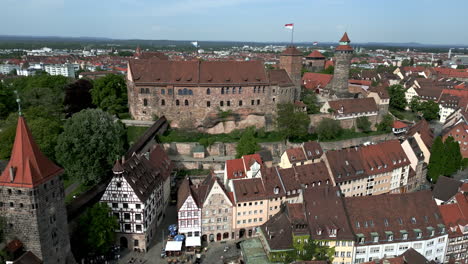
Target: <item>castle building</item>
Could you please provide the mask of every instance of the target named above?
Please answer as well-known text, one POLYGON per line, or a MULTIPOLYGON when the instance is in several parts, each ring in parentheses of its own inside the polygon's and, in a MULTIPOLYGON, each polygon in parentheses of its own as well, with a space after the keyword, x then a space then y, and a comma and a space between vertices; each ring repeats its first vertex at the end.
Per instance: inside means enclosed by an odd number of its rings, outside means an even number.
POLYGON ((294 100, 300 100, 301 86, 302 59, 303 55, 297 48, 293 46, 288 46, 280 55, 280 65, 279 63, 280 68, 285 70, 296 87, 294 96, 294 100))
POLYGON ((338 45, 335 50, 335 65, 333 78, 332 83, 332 92, 339 98, 347 98, 351 96, 348 90, 348 84, 350 64, 353 54, 354 50, 350 45, 350 40, 346 32, 340 40, 338 45))
POLYGON ((69 239, 67 215, 64 199, 64 187, 59 177, 63 170, 47 158, 39 149, 33 138, 24 118, 20 116, 17 123, 16 135, 10 160, 0 177, 0 215, 6 220, 6 239, 19 239, 23 244, 26 251, 30 251, 42 260, 44 264, 55 263, 59 264, 68 263, 73 263, 69 239))
POLYGON ((317 50, 314 50, 314 51, 305 57, 305 65, 308 70, 314 72, 320 71, 324 69, 325 65, 325 61, 326 59, 324 55, 317 50))
POLYGON ((276 110, 276 104, 283 102, 292 102, 298 94, 298 90, 293 83, 285 70, 266 70, 262 62, 258 61, 174 61, 151 59, 135 59, 129 61, 127 78, 128 100, 130 112, 133 118, 137 120, 152 120, 154 116, 166 116, 173 127, 193 127, 210 128, 221 122, 219 116, 221 112, 229 112, 236 122, 244 120, 249 116, 254 116, 256 125, 260 123, 265 124, 276 110))

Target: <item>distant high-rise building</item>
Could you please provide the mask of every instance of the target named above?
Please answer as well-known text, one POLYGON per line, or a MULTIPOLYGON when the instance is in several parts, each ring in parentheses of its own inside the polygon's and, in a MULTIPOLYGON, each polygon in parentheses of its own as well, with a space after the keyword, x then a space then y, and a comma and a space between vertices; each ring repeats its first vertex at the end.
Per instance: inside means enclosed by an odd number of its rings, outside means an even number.
POLYGON ((300 100, 301 84, 302 59, 303 55, 297 48, 293 46, 288 46, 280 55, 280 68, 286 71, 296 87, 294 96, 294 100, 300 100))
POLYGON ((73 263, 70 248, 66 209, 64 201, 64 187, 58 176, 64 171, 45 156, 34 141, 23 117, 19 116, 15 140, 10 160, 0 177, 0 215, 6 220, 6 239, 19 239, 24 244, 25 250, 30 251, 43 260, 44 264, 53 264, 73 263))
POLYGON ((339 44, 335 50, 335 63, 334 74, 332 82, 332 92, 339 98, 343 98, 352 97, 348 90, 348 84, 350 64, 354 51, 352 47, 348 44, 351 42, 346 32, 340 40, 339 44))

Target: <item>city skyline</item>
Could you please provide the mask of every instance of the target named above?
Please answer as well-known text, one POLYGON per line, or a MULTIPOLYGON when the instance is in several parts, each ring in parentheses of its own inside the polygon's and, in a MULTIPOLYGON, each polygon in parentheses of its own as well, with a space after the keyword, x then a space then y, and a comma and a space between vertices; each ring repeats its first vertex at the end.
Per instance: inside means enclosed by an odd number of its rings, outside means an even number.
POLYGON ((144 0, 131 1, 125 0, 93 2, 88 0, 80 1, 79 5, 68 0, 54 0, 28 1, 20 3, 10 0, 3 0, 5 13, 3 17, 14 26, 0 29, 0 35, 84 37, 99 37, 116 39, 189 40, 213 41, 278 42, 289 42, 291 32, 283 27, 285 23, 295 23, 294 42, 336 42, 344 32, 348 32, 353 43, 379 42, 396 43, 408 43, 468 45, 468 35, 459 33, 460 29, 468 26, 466 21, 454 21, 451 15, 453 8, 461 9, 468 8, 468 3, 460 0, 453 0, 449 5, 430 0, 384 2, 344 0, 324 0, 310 1, 294 0, 287 2, 276 0, 231 0, 227 1, 201 0, 152 1, 144 0))

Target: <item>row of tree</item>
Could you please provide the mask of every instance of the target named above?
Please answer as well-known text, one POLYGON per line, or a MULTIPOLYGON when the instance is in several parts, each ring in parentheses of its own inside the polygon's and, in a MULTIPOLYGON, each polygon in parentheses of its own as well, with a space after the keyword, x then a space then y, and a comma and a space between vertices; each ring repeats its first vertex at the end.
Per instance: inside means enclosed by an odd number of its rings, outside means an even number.
POLYGON ((433 101, 421 101, 418 97, 414 96, 409 104, 405 97, 405 90, 402 85, 396 84, 398 85, 393 85, 388 88, 389 93, 390 97, 390 107, 401 111, 405 111, 408 106, 414 113, 415 113, 419 116, 429 121, 436 119, 438 119, 439 111, 439 107, 437 103, 433 101))

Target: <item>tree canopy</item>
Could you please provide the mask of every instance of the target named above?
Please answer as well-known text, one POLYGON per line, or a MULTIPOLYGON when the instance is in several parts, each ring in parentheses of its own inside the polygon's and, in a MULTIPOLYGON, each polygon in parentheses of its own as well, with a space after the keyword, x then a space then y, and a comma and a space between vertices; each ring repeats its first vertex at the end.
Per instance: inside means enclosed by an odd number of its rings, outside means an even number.
POLYGON ((66 86, 65 90, 64 107, 68 117, 75 113, 79 112, 84 109, 91 108, 95 108, 95 106, 92 102, 92 98, 90 92, 93 87, 92 81, 85 79, 80 79, 66 86))
POLYGON ((377 125, 377 130, 380 131, 391 132, 392 130, 393 122, 393 118, 390 114, 386 114, 383 118, 381 122, 378 124, 377 125))
POLYGON ((236 149, 236 158, 239 158, 244 155, 254 154, 256 151, 260 150, 260 146, 258 145, 257 140, 255 137, 255 127, 250 127, 243 131, 243 132, 237 144, 236 149))
MULTIPOLYGON (((300 248, 302 250, 295 250, 292 257, 293 260, 310 261, 310 260, 321 261, 327 261, 327 263, 332 263, 334 258, 335 248, 323 245, 322 245, 317 241, 311 239, 300 248)), ((298 249, 297 244, 294 249, 298 249)))
POLYGON ((92 103, 97 106, 103 110, 113 114, 123 113, 127 111, 127 90, 125 81, 123 76, 114 74, 110 74, 106 76, 98 79, 94 81, 94 85, 92 89, 91 88, 92 103))
POLYGON ((304 112, 298 109, 294 104, 290 103, 286 103, 284 104, 278 104, 277 109, 277 124, 278 130, 284 139, 298 138, 303 137, 307 135, 310 122, 308 115, 304 112))
MULTIPOLYGON (((62 131, 62 124, 60 119, 52 114, 49 109, 48 109, 43 106, 36 106, 27 108, 23 113, 33 137, 42 152, 48 157, 53 160, 55 159, 55 148, 58 136, 62 131)), ((0 159, 8 159, 10 156, 16 133, 18 114, 17 112, 12 112, 5 121, 0 122, 1 131, 0 132, 0 159)))
POLYGON ((79 218, 79 235, 84 243, 85 251, 97 254, 103 254, 107 253, 112 245, 115 241, 115 230, 119 228, 119 226, 117 218, 111 214, 110 208, 105 203, 97 203, 92 207, 87 209, 83 215, 79 218))
POLYGON ((112 166, 116 159, 120 157, 124 152, 125 134, 125 129, 120 121, 115 121, 111 115, 99 109, 86 109, 74 115, 65 122, 63 133, 58 137, 56 149, 56 157, 58 162, 64 167, 66 172, 69 177, 76 178, 88 184, 95 183, 109 175, 112 166))
POLYGON ((429 180, 433 183, 437 182, 439 176, 442 175, 446 176, 450 176, 458 171, 463 165, 463 159, 460 151, 460 147, 458 142, 453 139, 453 137, 448 137, 444 143, 439 135, 435 140, 431 148, 431 154, 428 167, 428 171, 427 176, 429 180))
POLYGON ((421 103, 419 108, 422 113, 422 117, 429 121, 431 120, 438 119, 439 113, 439 106, 436 102, 432 101, 426 101, 421 103))
POLYGON ((316 126, 316 131, 320 140, 327 140, 334 139, 338 137, 343 133, 343 129, 340 125, 339 121, 328 118, 323 118, 319 123, 317 127, 316 126))
POLYGON ((397 108, 395 109, 405 110, 406 105, 407 107, 407 102, 405 96, 405 91, 403 87, 403 86, 397 84, 389 87, 388 89, 390 97, 390 107, 397 108))
POLYGON ((319 72, 319 73, 328 74, 334 74, 334 66, 328 66, 327 68, 319 72))
POLYGON ((303 89, 302 94, 301 92, 302 101, 307 107, 307 113, 310 114, 314 114, 319 113, 320 109, 320 108, 316 94, 312 91, 308 89, 303 89))
POLYGON ((371 126, 372 125, 368 118, 369 117, 363 116, 362 117, 358 117, 356 121, 356 127, 362 131, 363 132, 368 132, 372 131, 371 126))

